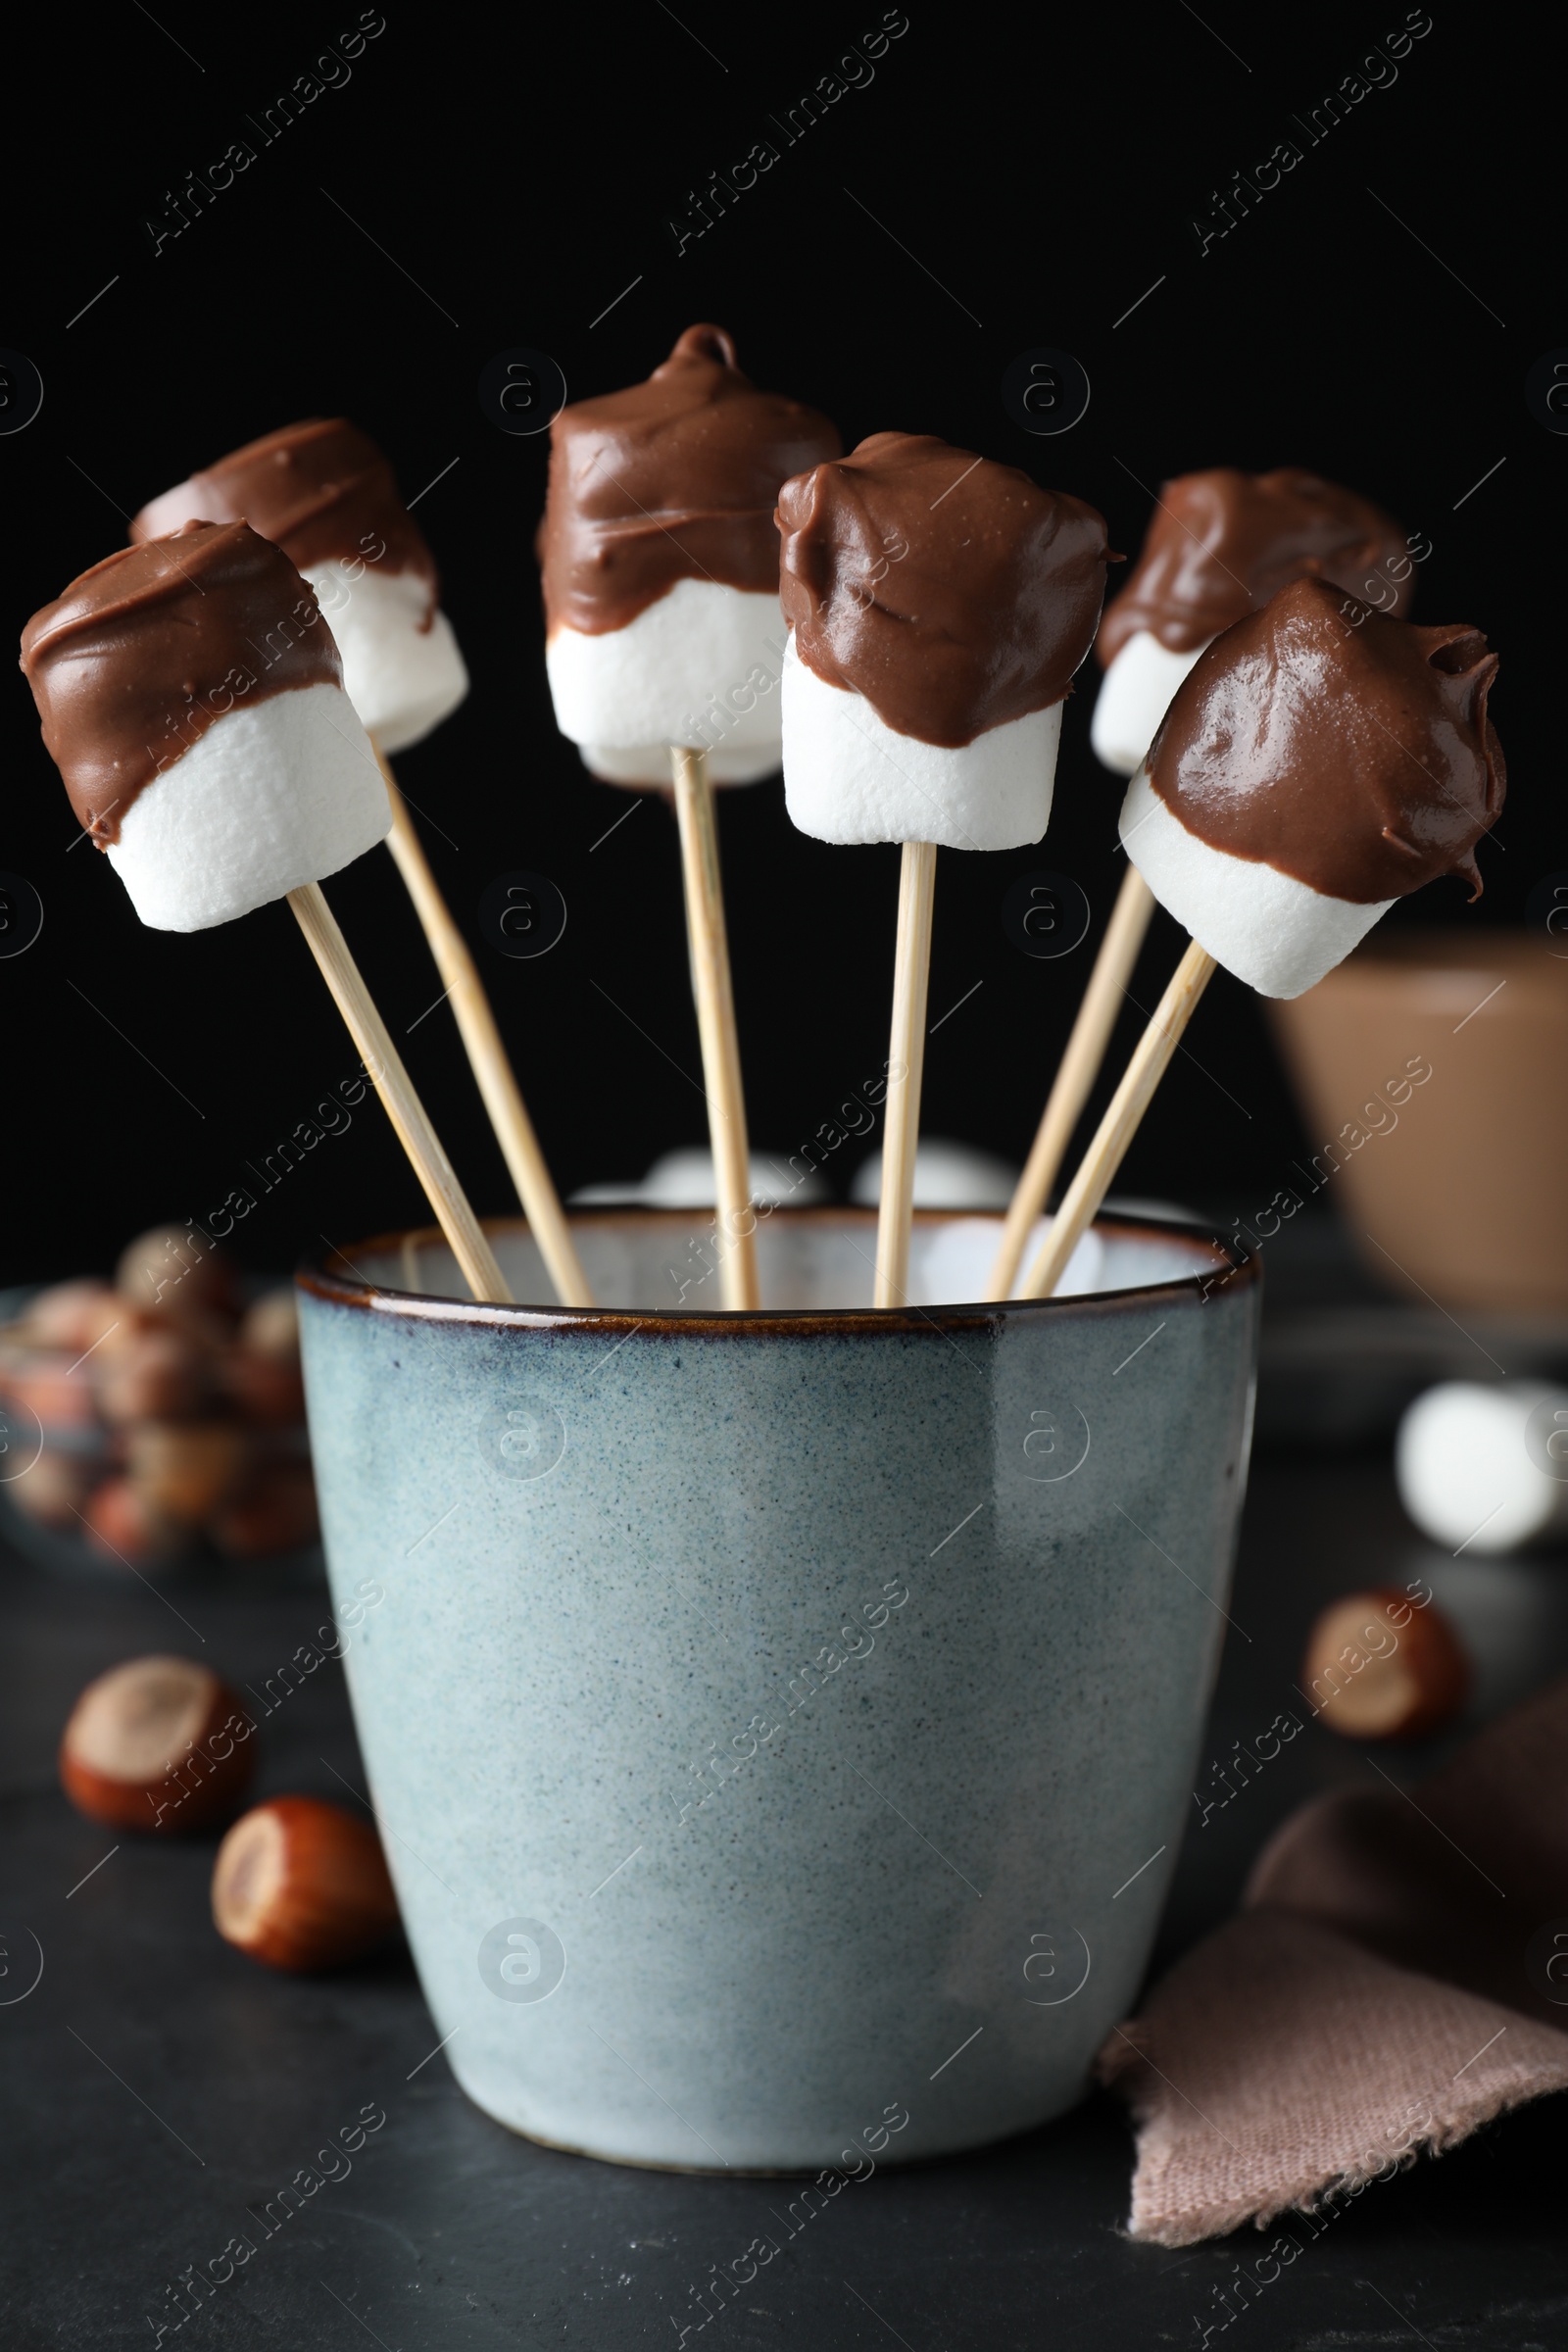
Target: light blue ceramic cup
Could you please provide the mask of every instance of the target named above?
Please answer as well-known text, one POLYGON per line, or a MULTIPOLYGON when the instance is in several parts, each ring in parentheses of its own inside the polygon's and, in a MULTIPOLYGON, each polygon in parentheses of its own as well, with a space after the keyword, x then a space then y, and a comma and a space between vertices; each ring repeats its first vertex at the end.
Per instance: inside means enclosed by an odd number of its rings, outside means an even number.
MULTIPOLYGON (((917 1216, 907 1311, 867 1311, 873 1212, 778 1211, 759 1234, 765 1313, 692 1312, 707 1293, 700 1214, 611 1210, 576 1221, 595 1296, 648 1304, 602 1312, 471 1305, 443 1246, 427 1237, 371 1245, 300 1281, 310 1419, 333 1594, 355 1627, 346 1666, 373 1798, 435 2031, 462 2087, 494 2118, 538 2139, 622 2162, 706 2170, 855 2168, 966 2148, 1045 2122, 1081 2096, 1096 2049, 1135 1997, 1181 1834, 1220 1642, 1248 1454, 1260 1284, 1196 1232, 1104 1219, 1077 1270, 1091 1293, 1001 1307, 936 1303, 982 1294, 999 1219, 917 1216)), ((491 1229, 516 1296, 544 1296, 540 1262, 520 1226, 491 1229)))

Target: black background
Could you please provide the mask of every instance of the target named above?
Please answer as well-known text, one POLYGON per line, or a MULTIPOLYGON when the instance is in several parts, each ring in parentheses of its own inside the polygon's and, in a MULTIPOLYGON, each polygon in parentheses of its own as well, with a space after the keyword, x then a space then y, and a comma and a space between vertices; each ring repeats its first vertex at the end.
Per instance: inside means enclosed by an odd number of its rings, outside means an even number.
MULTIPOLYGON (((301 415, 349 413, 389 450, 428 534, 474 684, 466 706, 399 765, 444 885, 472 939, 561 1187, 627 1175, 704 1133, 672 824, 660 801, 627 799, 587 779, 551 721, 531 538, 542 501, 546 441, 503 436, 479 412, 475 383, 492 354, 520 343, 555 355, 575 397, 643 376, 692 319, 727 324, 753 376, 826 409, 849 444, 885 427, 933 431, 1098 503, 1120 549, 1135 553, 1160 478, 1208 464, 1307 464, 1368 491, 1432 541, 1414 617, 1478 622, 1504 657, 1495 708, 1511 789, 1477 908, 1443 883, 1392 921, 1521 922, 1532 885, 1568 861, 1560 806, 1560 485, 1568 450, 1526 413, 1525 371, 1564 331, 1559 207, 1549 178, 1562 37, 1534 19, 1435 6, 1431 30, 1318 146, 1292 125, 1405 10, 974 12, 910 0, 908 31, 712 228, 678 255, 665 221, 747 150, 882 12, 835 8, 459 12, 396 0, 342 85, 265 148, 249 124, 359 15, 352 7, 210 13, 163 0, 156 23, 138 7, 32 22, 50 68, 13 78, 11 253, 0 336, 43 370, 42 414, 0 447, 11 626, 122 541, 123 514, 230 447, 301 415), (478 935, 485 884, 516 867, 553 876, 570 907, 563 943, 541 962, 506 962, 478 935), (1029 438, 1002 407, 1006 363, 1038 344, 1076 353, 1094 386, 1087 416, 1059 440, 1029 438), (1286 135, 1307 150, 1279 187, 1201 258, 1188 221, 1286 135), (241 136, 257 161, 156 256, 143 222, 241 136)), ((0 966, 13 1171, 0 1281, 107 1264, 125 1236, 156 1217, 204 1216, 356 1060, 284 907, 189 939, 143 930, 106 861, 81 843, 18 673, 5 690, 1 865, 31 880, 46 906, 38 944, 0 966)), ((931 1041, 924 1126, 1021 1158, 1116 885, 1115 786, 1088 753, 1088 692, 1068 706, 1052 830, 1042 850, 942 858, 931 1018, 984 983, 931 1041), (1044 864, 1078 878, 1096 912, 1088 942, 1062 963, 1027 961, 1002 930, 1008 882, 1044 864)), ((723 852, 754 1141, 794 1150, 885 1056, 898 853, 831 850, 792 833, 776 781, 722 796, 723 852)), ((1247 1213, 1300 1141, 1257 1003, 1222 974, 1132 1153, 1122 1185, 1247 1213)), ((426 1213, 386 1125, 369 1102, 237 1228, 236 1246, 261 1266, 426 1213)), ((377 851, 329 893, 396 1035, 440 990, 389 860, 377 851)), ((506 1209, 510 1191, 445 1009, 408 1038, 410 1065, 480 1210, 506 1209)), ((1151 1004, 1180 943, 1159 917, 1134 994, 1151 1004)))

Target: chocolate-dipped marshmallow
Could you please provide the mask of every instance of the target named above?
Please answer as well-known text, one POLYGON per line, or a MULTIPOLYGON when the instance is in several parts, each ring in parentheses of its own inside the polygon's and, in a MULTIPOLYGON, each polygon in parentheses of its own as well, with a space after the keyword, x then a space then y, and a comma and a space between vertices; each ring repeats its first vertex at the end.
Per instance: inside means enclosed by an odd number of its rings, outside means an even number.
POLYGON ((100 562, 26 624, 21 656, 52 753, 81 824, 113 861, 143 923, 185 933, 209 928, 286 897, 475 1298, 505 1300, 511 1293, 319 888, 320 881, 368 851, 391 829, 394 811, 373 748, 343 687, 340 656, 313 591, 278 546, 241 522, 191 521, 100 562))
POLYGON ((827 418, 806 405, 757 388, 738 368, 730 336, 714 325, 689 327, 647 382, 563 408, 554 422, 548 499, 538 540, 547 626, 547 664, 558 725, 577 745, 590 771, 612 783, 668 785, 670 745, 704 749, 714 783, 749 783, 779 767, 779 664, 782 649, 775 501, 786 478, 840 452, 840 437, 827 418))
MULTIPOLYGON (((389 462, 363 432, 342 418, 297 423, 244 447, 147 505, 130 525, 133 542, 154 543, 194 516, 217 522, 243 517, 310 581, 328 618, 341 660, 342 684, 382 760, 425 737, 465 697, 469 682, 452 628, 439 609, 437 571, 429 548, 399 497, 389 462)), ((581 1304, 590 1297, 561 1207, 465 940, 448 912, 389 766, 381 798, 390 798, 390 844, 431 949, 505 1157, 561 1298, 581 1304)))
POLYGON ((248 444, 147 504, 129 528, 134 542, 163 538, 193 518, 216 523, 242 520, 280 548, 316 592, 341 654, 344 686, 363 723, 388 756, 422 739, 464 700, 469 680, 450 623, 438 607, 439 583, 429 547, 399 498, 390 463, 368 437, 344 418, 304 420, 248 444))
POLYGON ((1164 482, 1138 563, 1102 616, 1095 649, 1105 672, 1091 725, 1092 746, 1103 765, 1124 776, 1137 770, 1178 687, 1208 643, 1297 577, 1320 577, 1353 594, 1368 594, 1376 577, 1388 592, 1378 608, 1392 617, 1402 616, 1410 601, 1413 565, 1399 526, 1371 501, 1300 468, 1283 467, 1256 476, 1219 466, 1164 482))
POLYGON ((26 624, 21 660, 39 710, 45 743, 60 769, 79 823, 111 859, 145 924, 191 932, 223 922, 350 863, 387 833, 391 811, 370 744, 343 687, 339 654, 312 589, 277 547, 242 523, 188 522, 172 536, 121 551, 89 569, 26 624))
POLYGON ((1062 703, 1095 635, 1108 553, 1102 515, 1073 497, 1041 489, 1025 474, 931 437, 883 432, 862 442, 851 456, 791 479, 780 492, 781 600, 792 633, 784 669, 785 778, 788 812, 801 830, 829 842, 927 841, 958 848, 1000 850, 1039 841, 1049 820, 1062 703))
POLYGON ((1156 898, 1215 960, 1265 996, 1298 996, 1346 956, 1396 901, 1446 872, 1461 875, 1481 890, 1474 847, 1501 812, 1506 770, 1487 701, 1498 664, 1481 632, 1459 623, 1424 628, 1389 618, 1320 578, 1300 578, 1209 645, 1177 694, 1122 807, 1122 843, 1156 898))

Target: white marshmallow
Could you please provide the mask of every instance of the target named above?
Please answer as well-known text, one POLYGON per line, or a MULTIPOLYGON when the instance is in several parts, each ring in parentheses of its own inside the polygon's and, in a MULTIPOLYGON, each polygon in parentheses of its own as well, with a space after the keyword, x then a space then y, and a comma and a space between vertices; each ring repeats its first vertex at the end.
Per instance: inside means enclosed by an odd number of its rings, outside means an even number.
MULTIPOLYGON (((585 743, 579 746, 581 760, 588 771, 600 780, 625 787, 668 786, 672 785, 671 747, 666 743, 629 749, 585 743)), ((737 751, 727 745, 710 752, 708 761, 710 780, 715 785, 749 784, 779 770, 782 747, 776 742, 757 750, 737 751)))
POLYGON ((1148 630, 1139 630, 1124 642, 1105 670, 1091 721, 1091 746, 1102 766, 1125 777, 1140 768, 1176 690, 1212 640, 1208 638, 1191 652, 1172 652, 1148 630))
POLYGON ((420 741, 465 699, 470 683, 451 624, 438 609, 424 628, 429 586, 416 572, 384 573, 366 565, 356 576, 334 560, 308 567, 302 574, 316 591, 343 662, 344 687, 362 722, 387 756, 420 741))
POLYGON ((1143 767, 1129 784, 1119 818, 1122 845, 1160 904, 1218 963, 1262 995, 1286 1000, 1302 994, 1345 958, 1395 902, 1352 903, 1322 893, 1261 861, 1236 857, 1200 840, 1182 824, 1154 792, 1143 767))
POLYGON ((145 925, 187 933, 226 923, 307 882, 321 880, 367 852, 391 829, 390 803, 368 737, 346 694, 335 685, 316 684, 268 697, 222 715, 132 801, 108 855, 145 925))
MULTIPOLYGON (((917 1223, 912 1233, 906 1299, 912 1306, 991 1301, 991 1274, 1001 1231, 996 1217, 958 1217, 933 1227, 917 1223)), ((1100 1236, 1090 1230, 1079 1239, 1053 1296, 1083 1295, 1103 1287, 1104 1250, 1100 1236)), ((1050 1233, 1051 1219, 1041 1219, 1031 1231, 1024 1262, 1030 1263, 1050 1233)))
MULTIPOLYGON (((571 1205, 637 1205, 672 1208, 712 1208, 717 1204, 713 1155, 708 1147, 679 1148, 659 1157, 639 1183, 605 1182, 582 1187, 571 1196, 571 1205)), ((750 1156, 750 1199, 770 1207, 785 1204, 806 1205, 826 1200, 827 1188, 813 1171, 792 1177, 788 1155, 753 1152, 750 1156)))
MULTIPOLYGON (((711 1207, 717 1204, 713 1155, 710 1147, 694 1146, 666 1152, 650 1167, 640 1189, 640 1198, 646 1205, 681 1208, 711 1207)), ((803 1183, 789 1176, 787 1155, 753 1152, 749 1159, 749 1198, 771 1206, 790 1200, 803 1204, 826 1198, 826 1188, 816 1176, 808 1174, 803 1183)))
POLYGON ((684 578, 623 628, 588 635, 563 623, 551 631, 545 655, 558 726, 566 737, 591 749, 601 763, 618 752, 636 761, 635 772, 618 774, 601 765, 593 770, 615 782, 669 782, 668 747, 677 744, 707 749, 714 781, 750 781, 778 767, 780 755, 779 679, 785 629, 776 594, 745 591, 718 583, 684 578), (662 747, 658 763, 648 746, 662 747))
POLYGON ((1568 1532, 1568 1391, 1519 1381, 1489 1385, 1458 1381, 1434 1386, 1406 1409, 1395 1447, 1396 1480, 1405 1511, 1426 1536, 1451 1552, 1507 1553, 1568 1532))
POLYGON ((1035 843, 1045 834, 1051 810, 1061 715, 1060 702, 989 730, 958 749, 935 746, 892 730, 859 693, 824 682, 798 657, 792 638, 785 656, 782 690, 786 806, 796 828, 829 843, 930 842, 965 850, 1004 850, 1035 843))
MULTIPOLYGON (((1010 1202, 1021 1171, 1015 1165, 992 1154, 940 1138, 920 1138, 915 1152, 912 1204, 918 1208, 1005 1209, 1010 1202)), ((882 1153, 879 1149, 860 1162, 851 1187, 850 1200, 857 1204, 877 1206, 881 1196, 882 1153)))

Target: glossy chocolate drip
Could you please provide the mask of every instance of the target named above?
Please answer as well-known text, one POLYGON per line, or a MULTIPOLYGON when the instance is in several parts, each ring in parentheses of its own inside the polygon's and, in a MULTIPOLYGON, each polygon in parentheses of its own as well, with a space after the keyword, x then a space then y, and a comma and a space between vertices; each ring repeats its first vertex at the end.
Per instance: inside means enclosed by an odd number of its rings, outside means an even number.
POLYGON ((1274 596, 1281 587, 1301 576, 1321 577, 1398 618, 1409 608, 1414 568, 1404 536, 1394 519, 1367 499, 1299 468, 1284 467, 1258 476, 1222 466, 1166 481, 1137 564, 1102 617, 1096 649, 1105 666, 1136 631, 1148 631, 1172 652, 1192 652, 1274 596))
POLYGON ((388 573, 414 572, 428 585, 430 615, 438 602, 439 582, 430 549, 399 498, 390 463, 370 439, 346 419, 309 419, 243 446, 151 502, 131 521, 132 542, 165 537, 191 519, 216 522, 243 521, 281 549, 298 571, 329 562, 371 564, 388 573))
POLYGON ((644 384, 564 407, 554 421, 547 506, 538 536, 547 626, 600 635, 625 626, 686 577, 712 581, 742 590, 777 594, 779 555, 773 508, 786 478, 841 452, 841 438, 826 416, 799 402, 760 390, 739 370, 729 335, 713 325, 696 325, 683 332, 670 356, 644 384))
POLYGON ((1462 874, 1480 892, 1474 846, 1499 815, 1505 791, 1504 758, 1486 707, 1498 662, 1481 632, 1460 623, 1422 628, 1391 619, 1321 580, 1302 579, 1281 590, 1262 611, 1233 625, 1206 650, 1179 689, 1148 757, 1152 788, 1187 830, 1215 849, 1275 867, 1326 895, 1364 905, 1403 896, 1445 873, 1462 874))
POLYGON ((1022 472, 927 436, 884 433, 865 439, 850 457, 797 476, 780 491, 778 516, 783 539, 780 596, 800 659, 823 681, 859 693, 891 729, 934 745, 960 748, 983 732, 1062 700, 1092 642, 1102 599, 1108 551, 1103 518, 1073 496, 1043 490, 1022 472))
POLYGON ((241 522, 217 525, 191 521, 173 535, 118 552, 77 577, 59 599, 32 616, 22 635, 22 662, 40 714, 44 742, 61 772, 78 820, 102 850, 118 839, 126 812, 139 793, 229 711, 286 691, 318 684, 342 685, 340 656, 313 592, 279 549, 241 522))

